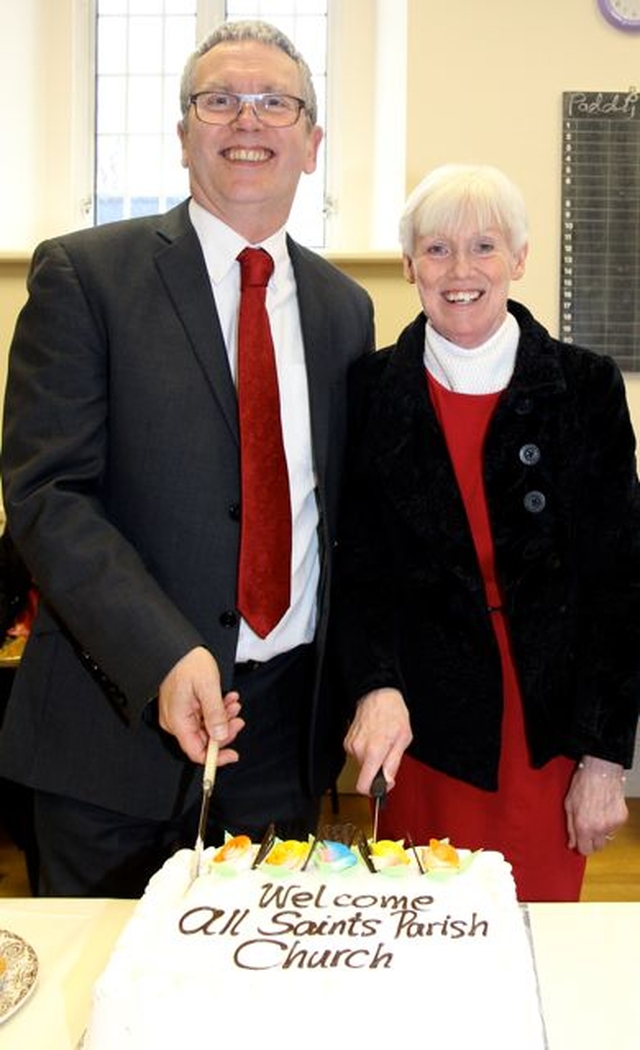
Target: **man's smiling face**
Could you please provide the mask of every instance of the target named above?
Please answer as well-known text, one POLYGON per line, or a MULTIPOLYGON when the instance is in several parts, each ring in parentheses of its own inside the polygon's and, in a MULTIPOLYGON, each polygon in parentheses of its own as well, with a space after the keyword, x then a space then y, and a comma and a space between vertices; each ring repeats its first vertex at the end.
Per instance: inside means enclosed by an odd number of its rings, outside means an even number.
MULTIPOLYGON (((304 111, 293 126, 272 128, 261 124, 250 105, 246 105, 229 125, 211 125, 198 120, 193 105, 178 128, 182 149, 182 162, 189 170, 191 192, 195 200, 250 241, 262 240, 286 223, 293 202, 300 174, 314 172, 322 131, 318 126, 310 127, 304 111)), ((197 60, 191 93, 217 89, 232 93, 280 93, 301 97, 301 78, 295 62, 277 47, 249 40, 218 44, 197 60)))

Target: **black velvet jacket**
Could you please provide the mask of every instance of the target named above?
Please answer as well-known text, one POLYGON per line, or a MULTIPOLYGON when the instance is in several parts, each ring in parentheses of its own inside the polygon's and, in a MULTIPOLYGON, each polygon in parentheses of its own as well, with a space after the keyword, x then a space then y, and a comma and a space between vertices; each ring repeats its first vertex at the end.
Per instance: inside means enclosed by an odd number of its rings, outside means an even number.
MULTIPOLYGON (((588 754, 631 765, 640 693, 640 495, 634 457, 635 443, 621 375, 613 360, 553 339, 522 305, 509 302, 522 331, 514 373, 496 408, 485 443, 484 474, 498 572, 523 699, 527 738, 534 765, 540 766, 559 753, 575 758, 588 754)), ((409 753, 433 767, 489 790, 497 787, 502 699, 500 662, 471 535, 444 440, 429 395, 423 363, 425 317, 421 314, 401 335, 396 346, 362 358, 352 369, 350 458, 338 555, 339 573, 335 636, 352 704, 373 687, 399 687, 409 707, 414 737, 409 753)))

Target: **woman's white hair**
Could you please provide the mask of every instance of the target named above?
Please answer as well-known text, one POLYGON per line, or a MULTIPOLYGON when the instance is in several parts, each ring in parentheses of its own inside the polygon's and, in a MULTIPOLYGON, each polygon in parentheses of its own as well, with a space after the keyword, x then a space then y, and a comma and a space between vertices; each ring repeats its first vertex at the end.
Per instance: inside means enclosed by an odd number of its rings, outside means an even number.
POLYGON ((434 169, 419 183, 408 197, 399 224, 400 242, 404 255, 411 257, 415 248, 416 240, 426 235, 440 234, 451 235, 472 224, 478 231, 496 227, 501 231, 512 252, 519 252, 528 242, 528 226, 526 208, 521 191, 502 171, 490 165, 448 164, 434 169))

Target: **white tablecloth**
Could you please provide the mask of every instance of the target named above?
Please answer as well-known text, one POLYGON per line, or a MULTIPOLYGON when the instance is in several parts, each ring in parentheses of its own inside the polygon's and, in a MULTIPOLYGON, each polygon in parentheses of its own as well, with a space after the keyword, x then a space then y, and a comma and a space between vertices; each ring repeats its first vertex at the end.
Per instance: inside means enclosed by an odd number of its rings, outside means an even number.
MULTIPOLYGON (((640 903, 584 904, 537 904, 528 906, 550 1050, 640 1050, 640 985, 639 981, 640 903)), ((0 927, 20 935, 35 949, 41 966, 35 990, 18 1011, 0 1026, 0 1050, 76 1050, 88 1016, 92 985, 104 966, 115 939, 130 914, 134 902, 113 900, 31 899, 0 899, 0 927)), ((475 1050, 491 1050, 480 1045, 475 1050)))

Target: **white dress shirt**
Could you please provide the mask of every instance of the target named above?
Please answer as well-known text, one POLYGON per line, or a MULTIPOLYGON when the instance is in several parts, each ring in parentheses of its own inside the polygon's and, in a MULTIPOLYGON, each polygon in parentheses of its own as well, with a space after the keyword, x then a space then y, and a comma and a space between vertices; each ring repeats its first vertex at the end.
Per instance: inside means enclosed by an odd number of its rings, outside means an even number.
POLYGON ((238 312, 240 295, 240 267, 236 257, 247 246, 264 248, 274 259, 274 270, 267 287, 266 304, 270 320, 278 377, 283 438, 288 469, 292 510, 291 605, 282 620, 265 639, 258 638, 245 621, 241 620, 236 659, 239 663, 249 660, 265 661, 296 646, 313 640, 316 625, 319 572, 318 513, 313 465, 307 377, 295 279, 287 248, 284 227, 259 245, 249 245, 245 239, 192 199, 189 205, 190 217, 201 243, 234 381, 236 377, 238 312))

